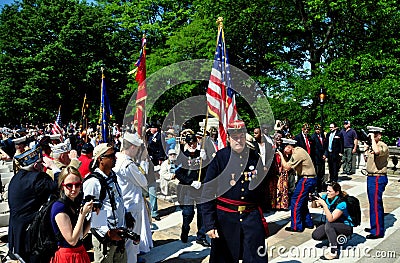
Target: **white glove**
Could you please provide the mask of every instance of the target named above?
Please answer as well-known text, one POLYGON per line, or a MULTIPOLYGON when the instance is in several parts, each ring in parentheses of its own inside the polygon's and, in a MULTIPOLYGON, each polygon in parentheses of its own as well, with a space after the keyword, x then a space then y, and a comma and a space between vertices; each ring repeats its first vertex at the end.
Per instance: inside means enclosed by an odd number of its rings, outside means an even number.
POLYGON ((200 152, 200 158, 203 158, 201 159, 206 160, 207 156, 206 157, 206 153, 204 149, 201 149, 200 152))
POLYGON ((193 181, 191 185, 192 187, 198 190, 201 186, 201 182, 197 181, 193 181))

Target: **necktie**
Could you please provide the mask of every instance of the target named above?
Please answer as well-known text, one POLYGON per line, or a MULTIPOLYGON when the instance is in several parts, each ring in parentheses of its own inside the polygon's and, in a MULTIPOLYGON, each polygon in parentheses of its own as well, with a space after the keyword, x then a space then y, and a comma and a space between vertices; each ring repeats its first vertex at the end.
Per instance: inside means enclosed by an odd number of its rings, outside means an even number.
POLYGON ((321 136, 320 135, 318 136, 321 143, 321 145, 323 145, 323 141, 321 136))
POLYGON ((306 145, 308 154, 310 154, 310 148, 309 141, 306 135, 305 137, 306 145))
POLYGON ((333 132, 332 132, 329 137, 329 143, 328 148, 329 152, 332 152, 332 144, 335 133, 333 132))

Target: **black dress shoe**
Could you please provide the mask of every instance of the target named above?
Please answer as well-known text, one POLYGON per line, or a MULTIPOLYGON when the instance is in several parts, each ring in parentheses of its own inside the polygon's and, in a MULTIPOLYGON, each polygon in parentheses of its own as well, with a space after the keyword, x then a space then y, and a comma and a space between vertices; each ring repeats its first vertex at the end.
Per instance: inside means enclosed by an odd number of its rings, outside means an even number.
POLYGON ((364 231, 367 232, 371 232, 371 228, 365 228, 364 231))
POLYGON ((188 234, 182 233, 181 232, 180 238, 183 243, 187 243, 188 241, 188 234))
POLYGON ((314 229, 314 225, 312 226, 307 226, 304 228, 310 229, 314 229))
POLYGON ((305 229, 301 230, 296 230, 290 227, 286 227, 285 230, 291 232, 303 232, 304 230, 305 229))
POLYGON ((376 239, 383 238, 383 236, 378 236, 371 234, 370 234, 366 236, 366 239, 376 239))
POLYGON ((161 219, 159 215, 158 215, 151 218, 155 219, 153 220, 160 221, 161 219))
POLYGON ((209 242, 205 239, 198 239, 197 238, 196 243, 202 245, 204 247, 209 247, 211 246, 209 242))

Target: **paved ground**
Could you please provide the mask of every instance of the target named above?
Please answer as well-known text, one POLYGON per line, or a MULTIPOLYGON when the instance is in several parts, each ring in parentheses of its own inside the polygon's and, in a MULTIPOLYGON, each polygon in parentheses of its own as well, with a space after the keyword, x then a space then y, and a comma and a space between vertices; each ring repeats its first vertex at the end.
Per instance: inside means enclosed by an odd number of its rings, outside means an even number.
MULTIPOLYGON (((399 245, 400 233, 400 212, 399 173, 389 175, 389 183, 384 193, 385 221, 386 233, 384 238, 375 240, 366 240, 365 237, 368 233, 363 232, 364 228, 369 226, 369 219, 368 202, 366 192, 366 178, 358 170, 354 176, 340 176, 340 182, 344 190, 360 199, 362 210, 362 224, 354 229, 354 233, 341 253, 341 258, 333 262, 371 262, 388 263, 395 262, 400 263, 400 249, 399 245)), ((174 263, 188 262, 193 263, 204 263, 208 262, 209 249, 195 243, 196 222, 192 222, 189 243, 184 244, 179 239, 182 218, 180 209, 170 200, 166 200, 164 196, 159 196, 158 203, 162 220, 153 222, 153 238, 155 247, 142 257, 149 263, 163 262, 174 263)), ((284 230, 285 226, 289 225, 290 211, 281 211, 264 214, 269 224, 271 235, 266 241, 269 258, 269 262, 320 262, 319 258, 324 252, 327 243, 315 241, 311 239, 312 230, 307 229, 302 233, 291 233, 284 230)), ((321 208, 310 208, 315 223, 319 222, 321 214, 321 208)), ((0 251, 7 252, 7 243, 0 243, 0 251)), ((5 228, 0 228, 0 236, 4 235, 5 228)))
MULTIPOLYGON (((400 198, 399 189, 400 185, 398 181, 400 177, 398 173, 389 175, 389 183, 384 193, 385 221, 386 234, 384 238, 375 240, 366 240, 367 233, 362 230, 369 225, 368 201, 366 191, 366 177, 357 170, 355 175, 347 176, 340 176, 340 180, 343 190, 359 198, 362 209, 362 224, 354 229, 354 233, 342 250, 341 258, 333 262, 378 262, 383 263, 400 262, 400 249, 399 245, 400 233, 400 198)), ((160 195, 159 204, 162 220, 154 223, 155 229, 153 235, 155 246, 149 253, 143 256, 148 262, 189 262, 204 263, 208 262, 209 248, 205 248, 195 243, 195 236, 196 226, 193 221, 190 233, 189 243, 185 244, 179 240, 180 230, 182 220, 179 208, 169 201, 163 200, 160 195)), ((320 262, 319 257, 323 254, 328 242, 318 242, 311 239, 311 234, 313 230, 307 229, 302 233, 293 233, 285 231, 284 227, 290 225, 290 211, 278 211, 264 214, 269 224, 271 235, 266 241, 269 258, 269 262, 320 262)), ((320 221, 322 209, 318 208, 310 208, 315 224, 320 221)))

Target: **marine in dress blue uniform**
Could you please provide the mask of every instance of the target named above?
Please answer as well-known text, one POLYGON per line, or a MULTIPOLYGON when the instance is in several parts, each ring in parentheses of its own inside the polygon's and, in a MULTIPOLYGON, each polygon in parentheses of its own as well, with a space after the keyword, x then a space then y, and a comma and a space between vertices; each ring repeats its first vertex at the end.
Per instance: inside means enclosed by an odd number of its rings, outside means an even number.
POLYGON ((218 151, 215 157, 208 167, 202 193, 202 203, 203 221, 207 233, 211 240, 210 263, 238 262, 241 258, 245 262, 268 262, 268 257, 265 251, 265 239, 268 231, 268 227, 262 214, 261 207, 264 199, 266 187, 264 177, 262 163, 256 152, 246 146, 246 129, 243 121, 237 120, 228 125, 229 140, 230 145, 218 151))
POLYGON ((369 201, 370 217, 370 228, 364 229, 371 233, 365 237, 368 239, 383 238, 385 229, 384 226, 384 220, 383 193, 388 182, 387 173, 387 167, 389 156, 389 150, 387 145, 381 141, 382 132, 384 129, 379 127, 367 126, 371 140, 371 145, 365 153, 366 161, 366 168, 368 177, 367 180, 367 192, 369 201))

